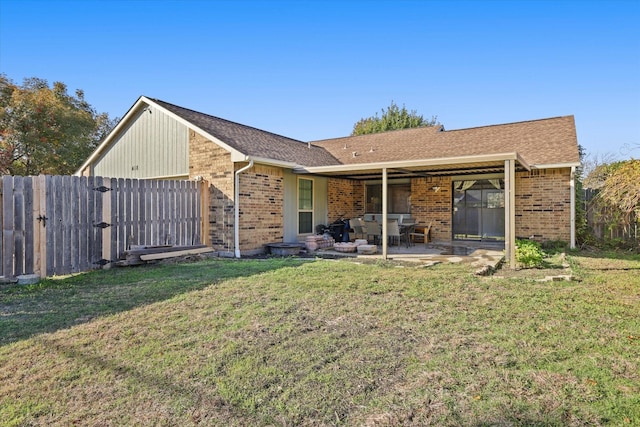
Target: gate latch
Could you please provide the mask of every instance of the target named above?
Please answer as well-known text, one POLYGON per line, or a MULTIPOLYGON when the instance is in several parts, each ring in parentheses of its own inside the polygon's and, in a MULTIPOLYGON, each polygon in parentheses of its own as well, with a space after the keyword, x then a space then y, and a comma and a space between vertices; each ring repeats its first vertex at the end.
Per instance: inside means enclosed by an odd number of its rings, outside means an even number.
POLYGON ((46 227, 46 220, 48 219, 47 217, 40 214, 37 218, 38 221, 42 222, 43 227, 46 227))

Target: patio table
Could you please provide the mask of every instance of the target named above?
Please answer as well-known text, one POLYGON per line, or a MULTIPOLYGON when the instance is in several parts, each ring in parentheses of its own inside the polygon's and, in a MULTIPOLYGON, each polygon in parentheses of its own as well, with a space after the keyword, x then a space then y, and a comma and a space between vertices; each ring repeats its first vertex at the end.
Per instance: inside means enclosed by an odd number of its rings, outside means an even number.
POLYGON ((411 243, 410 238, 410 234, 414 231, 416 223, 401 223, 402 224, 399 224, 400 233, 404 236, 407 248, 408 246, 409 248, 411 243))

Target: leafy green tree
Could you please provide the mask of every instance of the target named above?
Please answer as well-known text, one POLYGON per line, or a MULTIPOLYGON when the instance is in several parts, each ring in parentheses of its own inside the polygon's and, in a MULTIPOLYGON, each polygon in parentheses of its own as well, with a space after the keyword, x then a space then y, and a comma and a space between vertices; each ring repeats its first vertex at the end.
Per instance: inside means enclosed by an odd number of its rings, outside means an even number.
POLYGON ((435 115, 430 119, 425 119, 422 115, 418 115, 415 110, 408 111, 404 105, 400 108, 392 100, 390 106, 385 110, 383 107, 381 117, 377 113, 373 116, 361 119, 355 124, 351 136, 383 132, 393 130, 422 127, 433 126, 439 124, 435 115))
POLYGON ((106 113, 97 113, 85 99, 83 91, 77 89, 74 95, 69 95, 65 83, 55 82, 51 88, 46 80, 35 78, 26 78, 21 86, 15 84, 4 75, 0 75, 0 174, 22 175, 53 174, 72 174, 90 154, 101 140, 114 126, 116 121, 110 119, 106 113))

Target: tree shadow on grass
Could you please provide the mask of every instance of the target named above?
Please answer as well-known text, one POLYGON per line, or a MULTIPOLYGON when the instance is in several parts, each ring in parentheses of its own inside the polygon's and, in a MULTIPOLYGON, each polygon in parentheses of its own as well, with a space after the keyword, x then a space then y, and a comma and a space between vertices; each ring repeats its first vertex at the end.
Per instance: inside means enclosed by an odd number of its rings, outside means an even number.
POLYGON ((0 285, 0 345, 5 345, 42 333, 52 332, 86 322, 97 317, 118 313, 171 298, 177 295, 205 288, 225 280, 255 275, 283 268, 300 266, 309 260, 291 258, 274 258, 255 260, 214 259, 196 262, 167 265, 150 265, 94 271, 61 278, 46 279, 34 285, 0 285))

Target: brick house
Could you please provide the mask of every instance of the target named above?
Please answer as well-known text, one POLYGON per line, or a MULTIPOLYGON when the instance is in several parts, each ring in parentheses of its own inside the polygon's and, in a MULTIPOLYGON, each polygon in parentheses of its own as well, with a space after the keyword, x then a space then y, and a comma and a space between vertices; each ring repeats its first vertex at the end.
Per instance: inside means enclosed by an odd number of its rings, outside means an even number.
POLYGON ((562 240, 573 246, 575 238, 575 200, 574 177, 579 158, 574 118, 569 116, 457 130, 445 130, 443 126, 402 130, 369 135, 303 142, 191 110, 151 98, 141 97, 78 171, 78 175, 95 175, 128 178, 205 179, 211 185, 209 243, 220 252, 238 256, 262 252, 265 243, 302 241, 317 225, 330 223, 339 217, 388 216, 410 215, 420 224, 431 223, 433 240, 446 241, 461 240, 504 241, 509 260, 516 237, 531 237, 539 241, 562 240))

